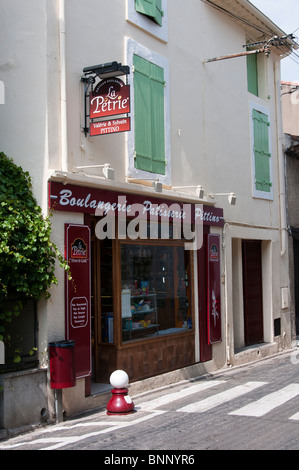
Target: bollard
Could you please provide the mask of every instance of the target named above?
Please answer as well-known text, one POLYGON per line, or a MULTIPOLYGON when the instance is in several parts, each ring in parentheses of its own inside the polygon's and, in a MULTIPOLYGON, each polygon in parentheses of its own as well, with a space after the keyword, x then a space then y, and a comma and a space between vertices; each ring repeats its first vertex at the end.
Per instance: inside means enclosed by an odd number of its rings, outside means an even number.
POLYGON ((134 408, 134 404, 129 396, 127 387, 129 382, 128 376, 126 372, 121 370, 116 370, 111 374, 110 378, 110 382, 113 388, 111 392, 112 396, 110 400, 107 405, 107 415, 122 415, 129 414, 135 412, 134 408))

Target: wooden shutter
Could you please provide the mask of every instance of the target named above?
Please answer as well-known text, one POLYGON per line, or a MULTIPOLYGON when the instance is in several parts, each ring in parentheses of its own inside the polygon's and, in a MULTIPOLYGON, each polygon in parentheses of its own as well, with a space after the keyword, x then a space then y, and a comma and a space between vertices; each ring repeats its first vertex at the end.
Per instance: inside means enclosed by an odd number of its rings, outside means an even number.
POLYGON ((135 164, 136 168, 147 171, 160 174, 165 174, 165 136, 164 113, 164 70, 152 63, 134 54, 134 90, 135 112, 135 164))
POLYGON ((258 74, 257 59, 257 55, 251 55, 247 56, 247 71, 248 91, 251 93, 257 96, 258 96, 258 74))
POLYGON ((272 187, 270 171, 270 161, 271 155, 269 151, 269 128, 270 124, 268 118, 268 116, 258 111, 253 110, 253 114, 254 144, 255 168, 255 186, 258 191, 270 192, 272 187))
POLYGON ((159 26, 162 26, 163 11, 162 10, 162 0, 135 0, 135 7, 136 11, 145 15, 149 17, 155 21, 159 26))

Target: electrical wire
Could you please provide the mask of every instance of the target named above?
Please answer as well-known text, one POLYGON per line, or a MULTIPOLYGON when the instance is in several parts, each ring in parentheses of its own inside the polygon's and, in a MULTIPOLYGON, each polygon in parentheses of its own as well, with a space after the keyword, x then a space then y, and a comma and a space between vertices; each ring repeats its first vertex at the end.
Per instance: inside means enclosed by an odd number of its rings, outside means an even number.
MULTIPOLYGON (((252 28, 261 33, 265 36, 269 36, 269 32, 271 32, 271 35, 275 35, 275 31, 272 31, 269 27, 269 30, 267 31, 246 19, 237 15, 226 9, 216 4, 211 0, 200 0, 204 3, 229 16, 242 22, 248 26, 252 27, 252 28)), ((292 39, 294 45, 298 46, 297 42, 294 41, 294 34, 299 28, 297 28, 292 34, 285 36, 292 39)), ((291 53, 289 57, 297 63, 295 58, 290 56, 294 55, 299 58, 299 55, 295 53, 291 47, 291 53)), ((281 45, 275 44, 276 48, 280 50, 281 55, 285 54, 285 50, 283 50, 281 45)), ((264 45, 265 43, 268 41, 264 41, 264 45)), ((258 42, 254 44, 259 44, 258 42)), ((279 40, 280 38, 276 38, 279 40)))
POLYGON ((201 0, 202 2, 207 4, 219 11, 220 11, 235 19, 236 19, 246 24, 264 35, 268 36, 270 31, 273 35, 275 32, 269 28, 267 31, 246 19, 237 15, 222 7, 216 4, 211 0, 201 0))

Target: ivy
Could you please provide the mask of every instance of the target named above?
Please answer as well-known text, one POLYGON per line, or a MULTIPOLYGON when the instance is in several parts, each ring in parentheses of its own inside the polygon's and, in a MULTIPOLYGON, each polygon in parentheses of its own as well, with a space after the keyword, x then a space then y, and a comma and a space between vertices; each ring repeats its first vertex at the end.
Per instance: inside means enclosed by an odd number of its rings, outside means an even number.
POLYGON ((0 287, 0 340, 5 340, 4 322, 11 322, 13 316, 18 316, 22 309, 24 301, 31 299, 37 301, 44 297, 50 298, 49 288, 58 282, 55 276, 55 265, 57 258, 60 262, 60 266, 67 270, 69 269, 58 249, 51 241, 51 225, 49 217, 44 217, 41 209, 37 204, 32 192, 32 187, 30 175, 14 163, 12 159, 8 158, 4 153, 0 152, 0 287), (13 310, 6 310, 5 305, 6 301, 11 298, 19 300, 13 310))

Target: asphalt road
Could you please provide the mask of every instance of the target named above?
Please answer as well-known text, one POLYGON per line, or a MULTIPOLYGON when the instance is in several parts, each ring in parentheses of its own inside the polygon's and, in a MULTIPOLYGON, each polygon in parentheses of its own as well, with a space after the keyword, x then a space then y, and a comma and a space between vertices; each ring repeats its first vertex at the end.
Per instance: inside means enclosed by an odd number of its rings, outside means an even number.
POLYGON ((182 383, 138 397, 133 397, 136 412, 125 416, 108 416, 104 411, 35 430, 0 442, 0 450, 100 450, 99 463, 119 465, 126 465, 133 467, 148 464, 195 464, 199 458, 197 450, 299 450, 299 348, 291 353, 287 353, 246 366, 203 377, 198 380, 182 383))

